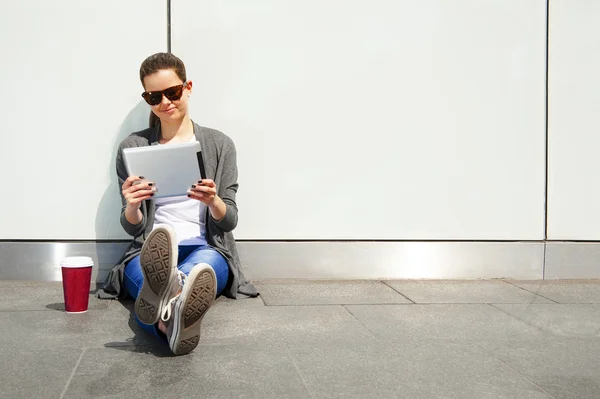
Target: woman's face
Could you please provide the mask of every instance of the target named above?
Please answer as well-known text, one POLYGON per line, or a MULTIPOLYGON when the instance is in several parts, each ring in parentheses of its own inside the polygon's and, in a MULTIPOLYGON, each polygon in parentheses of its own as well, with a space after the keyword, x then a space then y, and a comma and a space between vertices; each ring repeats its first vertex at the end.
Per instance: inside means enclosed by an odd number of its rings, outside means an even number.
MULTIPOLYGON (((151 107, 152 111, 164 122, 169 122, 178 121, 184 118, 188 111, 188 98, 191 93, 192 87, 192 82, 188 81, 184 88, 181 98, 178 100, 172 101, 163 95, 161 103, 151 107)), ((184 83, 172 69, 162 70, 147 76, 143 79, 145 91, 149 92, 156 91, 161 91, 174 86, 180 85, 184 83)))

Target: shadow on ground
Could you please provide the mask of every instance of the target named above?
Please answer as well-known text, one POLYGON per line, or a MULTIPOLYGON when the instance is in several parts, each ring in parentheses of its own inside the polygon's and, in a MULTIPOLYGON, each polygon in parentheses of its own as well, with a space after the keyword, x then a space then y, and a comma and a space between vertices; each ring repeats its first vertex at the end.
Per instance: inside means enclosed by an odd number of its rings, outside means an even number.
POLYGON ((129 313, 128 326, 134 334, 132 338, 122 341, 109 342, 103 345, 104 347, 114 349, 137 353, 151 354, 157 357, 171 357, 173 355, 169 348, 167 343, 161 343, 158 338, 152 336, 148 333, 142 330, 135 318, 134 310, 134 300, 115 301, 115 306, 121 306, 129 313))

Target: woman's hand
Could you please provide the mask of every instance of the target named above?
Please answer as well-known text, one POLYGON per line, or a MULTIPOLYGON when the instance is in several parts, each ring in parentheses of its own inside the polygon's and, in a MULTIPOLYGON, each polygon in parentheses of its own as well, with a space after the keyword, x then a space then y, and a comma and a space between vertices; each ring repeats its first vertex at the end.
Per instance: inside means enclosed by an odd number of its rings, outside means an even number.
POLYGON ((140 210, 141 202, 152 197, 156 191, 153 183, 144 179, 142 176, 129 176, 122 186, 122 194, 127 202, 127 207, 131 210, 140 210))
POLYGON ((226 205, 217 194, 216 184, 210 179, 203 179, 192 185, 188 193, 188 197, 202 202, 207 206, 214 220, 219 221, 226 215, 226 205))
POLYGON ((217 194, 216 185, 213 180, 209 179, 203 179, 192 185, 188 192, 188 197, 200 201, 209 207, 213 206, 217 198, 217 194))

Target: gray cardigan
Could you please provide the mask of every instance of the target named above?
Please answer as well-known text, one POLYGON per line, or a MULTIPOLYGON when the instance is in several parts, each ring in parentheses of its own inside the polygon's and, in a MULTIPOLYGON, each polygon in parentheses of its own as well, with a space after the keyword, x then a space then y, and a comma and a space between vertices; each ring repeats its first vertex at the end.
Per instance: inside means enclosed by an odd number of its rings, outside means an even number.
MULTIPOLYGON (((206 239, 209 245, 222 254, 227 261, 231 273, 223 294, 229 298, 252 297, 259 296, 255 286, 247 281, 243 274, 232 230, 236 227, 238 219, 238 211, 236 203, 236 194, 238 189, 236 151, 233 141, 227 136, 219 131, 203 127, 193 123, 195 136, 200 143, 207 178, 214 179, 217 189, 217 194, 226 205, 226 215, 222 220, 214 221, 207 207, 206 212, 206 239)), ((97 293, 97 297, 106 299, 125 298, 127 294, 123 284, 123 273, 126 264, 140 253, 145 239, 152 230, 154 224, 155 206, 154 200, 145 200, 140 207, 144 220, 138 225, 133 225, 126 220, 125 215, 126 199, 121 195, 122 205, 120 221, 124 229, 133 239, 123 256, 110 272, 106 280, 97 293)), ((146 146, 157 144, 160 136, 160 125, 133 133, 122 141, 117 152, 116 167, 119 184, 119 191, 128 175, 124 162, 122 149, 126 148, 146 146)))

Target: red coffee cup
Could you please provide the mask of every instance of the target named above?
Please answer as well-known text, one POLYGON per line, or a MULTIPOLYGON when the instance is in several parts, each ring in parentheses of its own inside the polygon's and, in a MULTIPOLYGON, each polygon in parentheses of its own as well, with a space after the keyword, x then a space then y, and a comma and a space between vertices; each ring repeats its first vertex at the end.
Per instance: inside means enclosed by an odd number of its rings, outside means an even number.
POLYGON ((90 257, 70 257, 63 259, 61 263, 65 309, 67 313, 82 313, 86 312, 88 308, 90 287, 93 261, 90 257))

